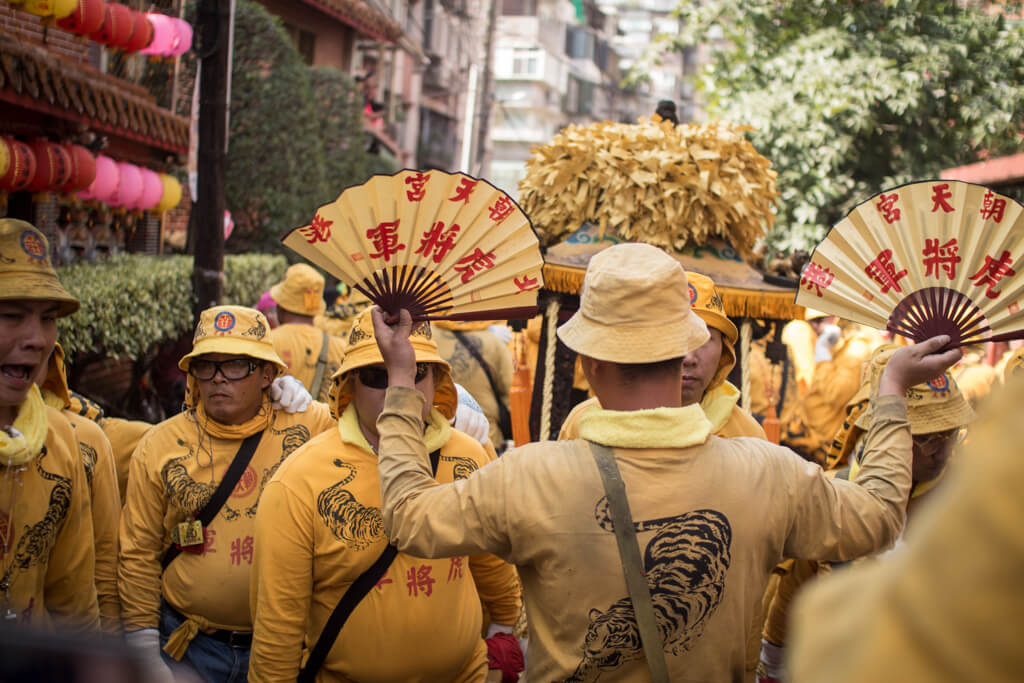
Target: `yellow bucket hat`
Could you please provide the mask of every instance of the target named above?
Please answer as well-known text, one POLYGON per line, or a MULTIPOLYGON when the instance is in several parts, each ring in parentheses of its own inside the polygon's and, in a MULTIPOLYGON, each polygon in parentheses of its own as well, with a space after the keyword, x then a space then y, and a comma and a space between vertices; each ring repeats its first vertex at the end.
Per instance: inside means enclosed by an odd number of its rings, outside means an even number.
MULTIPOLYGON (((929 434, 963 427, 973 422, 976 416, 951 374, 947 372, 926 383, 912 387, 906 391, 907 413, 912 435, 929 434)), ((901 347, 887 343, 875 350, 866 365, 861 387, 848 405, 867 401, 876 394, 885 366, 892 356, 901 347)), ((854 424, 858 428, 864 430, 869 429, 873 407, 869 404, 854 424)))
POLYGON ((191 359, 205 354, 218 353, 248 356, 255 359, 270 362, 276 366, 278 376, 287 372, 287 367, 276 352, 269 336, 270 327, 266 317, 260 312, 252 308, 230 305, 211 307, 202 312, 193 339, 193 349, 179 361, 178 367, 187 374, 191 359))
POLYGON ((0 220, 0 300, 23 300, 54 301, 59 303, 58 316, 63 317, 76 312, 80 305, 78 300, 65 290, 50 262, 48 240, 39 230, 29 223, 15 219, 5 218, 0 220))
POLYGON ((687 273, 689 301, 693 310, 708 326, 721 332, 724 338, 719 366, 707 389, 715 388, 724 382, 735 365, 736 361, 734 346, 738 339, 738 330, 725 313, 722 299, 718 292, 712 279, 701 274, 692 271, 687 273))
POLYGON ((314 316, 323 314, 326 309, 326 304, 323 297, 325 282, 324 278, 317 271, 307 264, 294 264, 287 269, 285 279, 271 288, 270 293, 279 308, 299 315, 314 316))
POLYGON ((584 277, 580 308, 557 332, 559 338, 573 351, 600 360, 618 363, 650 363, 681 357, 705 344, 709 338, 706 325, 689 306, 687 275, 679 262, 657 247, 641 243, 623 243, 604 249, 591 259, 584 277))
MULTIPOLYGON (((353 398, 354 370, 371 365, 380 365, 384 363, 375 338, 370 308, 357 317, 349 333, 346 354, 340 368, 332 377, 333 382, 330 392, 330 403, 334 417, 339 418, 353 398)), ((432 337, 432 331, 429 323, 423 322, 414 327, 409 337, 418 363, 432 363, 441 367, 435 382, 434 406, 449 420, 453 417, 459 401, 449 365, 439 354, 438 348, 432 337)))

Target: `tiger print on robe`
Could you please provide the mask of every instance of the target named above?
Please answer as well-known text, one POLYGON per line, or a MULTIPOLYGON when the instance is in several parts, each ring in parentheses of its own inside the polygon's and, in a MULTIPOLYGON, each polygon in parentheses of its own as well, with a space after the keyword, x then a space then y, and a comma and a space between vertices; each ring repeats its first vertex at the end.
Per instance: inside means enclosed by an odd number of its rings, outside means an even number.
POLYGON ((40 521, 30 526, 26 525, 24 532, 18 542, 13 559, 0 581, 0 591, 7 591, 19 572, 40 563, 46 563, 60 527, 66 517, 71 504, 72 490, 71 479, 43 470, 42 461, 48 455, 45 446, 41 453, 35 460, 34 465, 40 476, 47 480, 55 482, 50 494, 48 506, 46 512, 40 521))
POLYGON ((351 492, 343 487, 356 477, 357 467, 336 458, 333 462, 334 466, 347 470, 348 474, 341 480, 322 491, 317 498, 317 509, 324 523, 336 538, 357 550, 361 550, 385 535, 382 516, 379 508, 364 506, 355 499, 351 492))
POLYGON ((179 438, 176 443, 188 451, 185 455, 168 460, 161 469, 161 477, 167 497, 173 506, 186 516, 193 516, 201 510, 209 501, 215 489, 212 484, 194 481, 189 474, 184 462, 192 458, 194 453, 194 448, 179 438))
POLYGON ((91 489, 94 472, 98 458, 98 454, 95 448, 83 442, 79 442, 79 449, 88 485, 91 489))
MULTIPOLYGON (((355 477, 357 470, 354 466, 339 459, 334 459, 333 465, 350 471, 344 478, 321 492, 317 499, 317 510, 326 526, 338 540, 346 543, 358 550, 366 547, 385 535, 382 516, 379 508, 365 506, 355 499, 351 492, 344 488, 355 477)), ((477 463, 469 458, 439 455, 439 461, 453 462, 454 479, 465 479, 474 471, 479 469, 477 463)))
POLYGON ((310 429, 302 424, 289 426, 281 430, 271 427, 270 431, 276 435, 282 435, 282 452, 279 460, 270 467, 264 470, 260 480, 259 492, 254 503, 245 510, 246 517, 255 518, 258 504, 266 485, 287 457, 310 439, 310 429))
MULTIPOLYGON (((687 650, 702 635, 707 620, 720 603, 731 558, 731 526, 726 516, 716 510, 702 509, 675 516, 633 523, 637 532, 657 531, 644 550, 644 566, 658 629, 666 652, 676 656, 687 650)), ((603 672, 616 669, 627 663, 644 657, 632 602, 628 596, 614 603, 605 611, 591 609, 591 622, 585 635, 582 660, 568 682, 596 681, 603 672)), ((596 505, 595 516, 602 529, 615 533, 605 496, 596 505)))

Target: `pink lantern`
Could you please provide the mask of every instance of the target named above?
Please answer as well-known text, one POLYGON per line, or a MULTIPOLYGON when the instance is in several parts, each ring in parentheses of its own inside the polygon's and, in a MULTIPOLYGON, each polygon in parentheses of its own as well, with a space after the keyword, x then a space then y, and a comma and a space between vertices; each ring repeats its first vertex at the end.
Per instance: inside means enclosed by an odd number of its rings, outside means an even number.
POLYGON ((163 193, 163 186, 159 174, 147 168, 142 168, 143 189, 140 198, 136 204, 137 208, 148 210, 152 209, 159 203, 163 193))
POLYGON ((120 173, 117 162, 104 155, 97 155, 95 162, 96 168, 95 177, 87 189, 77 194, 80 199, 94 199, 108 204, 110 196, 116 194, 120 179, 120 173))
POLYGON ((136 207, 138 201, 141 197, 143 189, 143 179, 141 171, 138 166, 124 162, 118 162, 118 167, 120 174, 120 182, 117 190, 106 203, 131 209, 136 207))
POLYGON ((141 54, 164 56, 169 56, 178 43, 179 37, 173 18, 159 13, 146 13, 146 18, 153 26, 153 36, 148 46, 138 52, 141 54))
POLYGON ((224 239, 227 240, 233 232, 234 227, 234 222, 230 211, 225 210, 224 215, 224 239))
POLYGON ((192 47, 193 34, 193 30, 189 22, 176 18, 172 18, 176 28, 178 39, 178 43, 171 48, 170 56, 178 57, 188 51, 192 47))

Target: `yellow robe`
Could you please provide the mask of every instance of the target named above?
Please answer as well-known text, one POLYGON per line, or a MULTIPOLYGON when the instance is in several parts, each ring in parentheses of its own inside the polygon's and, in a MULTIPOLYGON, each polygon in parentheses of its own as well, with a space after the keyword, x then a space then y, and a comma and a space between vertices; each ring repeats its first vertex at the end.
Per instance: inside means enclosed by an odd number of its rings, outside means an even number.
MULTIPOLYGON (((316 369, 322 346, 324 332, 320 328, 307 324, 288 323, 273 329, 270 334, 275 350, 288 367, 288 374, 296 378, 311 392, 316 369)), ((314 399, 325 403, 329 401, 328 397, 332 376, 340 367, 344 358, 346 345, 343 339, 327 334, 328 352, 323 377, 318 394, 314 399)))
MULTIPOLYGON (((787 555, 843 561, 890 544, 899 533, 910 480, 911 440, 903 397, 883 397, 876 408, 864 463, 863 485, 826 478, 818 467, 763 439, 707 437, 711 427, 698 406, 627 413, 603 411, 581 424, 581 436, 613 446, 643 543, 653 595, 665 610, 668 670, 675 680, 732 681, 744 676, 747 640, 772 567, 787 555), (700 553, 700 578, 686 576, 695 563, 690 553, 700 553), (695 579, 703 587, 695 596, 684 586, 695 579)), ((436 558, 487 550, 507 559, 518 567, 531 631, 526 680, 541 681, 609 674, 620 680, 640 679, 646 668, 636 636, 620 613, 628 601, 623 574, 608 569, 620 566, 617 545, 601 502, 605 492, 591 454, 582 441, 532 443, 511 451, 463 481, 441 486, 431 478, 421 419, 423 396, 414 390, 391 387, 377 423, 381 434, 379 466, 385 528, 400 551, 436 558)))
POLYGON ((118 573, 125 630, 157 627, 161 596, 173 607, 205 628, 247 631, 251 629, 248 599, 250 574, 254 553, 256 508, 264 488, 283 461, 310 438, 334 425, 326 405, 314 401, 305 412, 291 414, 270 409, 265 399, 264 410, 269 410, 264 434, 255 453, 232 494, 206 529, 201 554, 182 551, 163 573, 159 562, 171 543, 171 529, 201 508, 222 478, 244 438, 217 438, 205 433, 201 448, 198 442, 199 427, 192 411, 181 413, 153 427, 141 440, 131 462, 127 497, 120 524, 120 561, 118 573))
MULTIPOLYGON (((303 649, 313 647, 334 607, 355 579, 378 558, 388 542, 381 524, 377 458, 353 422, 355 413, 352 405, 335 428, 314 439, 284 464, 266 489, 257 514, 257 551, 251 597, 254 616, 254 635, 249 674, 249 681, 294 681, 303 660, 303 649)), ((381 682, 482 681, 486 671, 486 649, 481 638, 481 611, 476 585, 495 620, 510 625, 519 613, 519 590, 513 567, 493 557, 478 569, 465 553, 431 561, 400 552, 384 576, 354 610, 326 659, 317 680, 356 680, 364 683, 381 682)), ((470 437, 451 429, 435 410, 441 447, 437 478, 444 483, 463 478, 490 461, 480 445, 470 437)))

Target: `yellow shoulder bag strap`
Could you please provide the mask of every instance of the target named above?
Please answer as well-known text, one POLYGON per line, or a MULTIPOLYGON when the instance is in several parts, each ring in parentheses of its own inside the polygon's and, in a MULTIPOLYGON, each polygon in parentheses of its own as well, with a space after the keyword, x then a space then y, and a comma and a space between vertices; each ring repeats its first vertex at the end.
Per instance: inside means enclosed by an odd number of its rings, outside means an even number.
POLYGON ((320 391, 324 376, 328 354, 329 338, 326 332, 322 330, 322 345, 317 364, 313 381, 310 390, 313 400, 319 400, 320 391))
POLYGON ((643 649, 652 683, 669 683, 669 679, 662 641, 657 625, 649 588, 643 568, 636 531, 629 507, 624 484, 611 448, 592 442, 588 442, 603 483, 608 502, 628 591, 634 611, 643 649))

